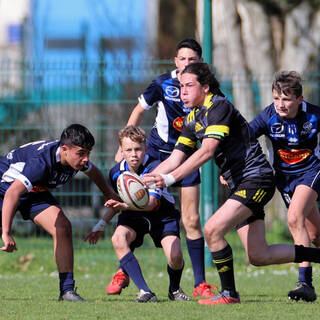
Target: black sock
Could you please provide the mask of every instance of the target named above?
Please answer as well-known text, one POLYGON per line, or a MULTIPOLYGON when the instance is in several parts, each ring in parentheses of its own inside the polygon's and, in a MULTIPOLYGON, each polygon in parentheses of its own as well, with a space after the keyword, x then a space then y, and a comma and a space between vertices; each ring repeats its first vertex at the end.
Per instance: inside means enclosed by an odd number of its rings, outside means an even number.
POLYGON ((219 251, 215 252, 211 252, 212 257, 213 261, 216 266, 217 270, 218 271, 221 283, 221 291, 225 290, 229 291, 231 296, 233 297, 237 297, 236 289, 235 285, 233 265, 233 260, 232 249, 228 243, 227 246, 223 249, 219 251))
POLYGON ((180 282, 184 266, 179 270, 172 269, 168 264, 167 266, 167 270, 169 277, 170 282, 169 286, 169 290, 170 292, 174 292, 178 290, 180 287, 180 282))
POLYGON ((320 263, 320 249, 318 248, 313 248, 305 247, 302 245, 295 245, 295 257, 294 262, 300 263, 305 261, 312 262, 320 263))

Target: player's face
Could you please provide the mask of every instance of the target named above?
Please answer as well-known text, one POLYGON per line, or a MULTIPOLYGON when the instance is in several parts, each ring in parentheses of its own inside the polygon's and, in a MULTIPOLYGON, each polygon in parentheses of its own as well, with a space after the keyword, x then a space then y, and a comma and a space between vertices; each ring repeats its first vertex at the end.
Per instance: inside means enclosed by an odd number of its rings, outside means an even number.
POLYGON ((184 73, 181 77, 180 81, 181 91, 181 98, 185 105, 189 108, 191 108, 201 106, 204 104, 204 101, 209 91, 209 87, 208 85, 202 86, 197 80, 197 76, 194 74, 188 73, 184 73))
POLYGON ((276 110, 277 113, 282 117, 286 119, 293 119, 297 116, 299 109, 299 107, 303 100, 303 96, 297 97, 293 94, 290 94, 286 95, 283 93, 279 93, 275 90, 273 90, 273 100, 276 110))
POLYGON ((87 163, 89 159, 90 154, 90 150, 77 146, 71 146, 63 145, 60 152, 62 165, 68 165, 74 169, 77 170, 81 170, 87 163))
POLYGON ((193 50, 189 48, 182 48, 180 49, 179 49, 176 57, 175 58, 175 63, 177 68, 180 73, 188 64, 202 61, 202 59, 198 57, 197 53, 193 50))
POLYGON ((136 142, 127 137, 124 137, 122 141, 121 148, 123 156, 123 157, 127 162, 129 166, 132 171, 136 172, 143 161, 146 153, 146 147, 145 145, 138 142, 136 142))

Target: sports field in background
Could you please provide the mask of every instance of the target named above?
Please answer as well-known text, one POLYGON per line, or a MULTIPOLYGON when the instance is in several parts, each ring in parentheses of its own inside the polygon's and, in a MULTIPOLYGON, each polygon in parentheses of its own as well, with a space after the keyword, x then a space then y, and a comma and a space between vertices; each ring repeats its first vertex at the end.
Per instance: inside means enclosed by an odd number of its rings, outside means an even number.
MULTIPOLYGON (((175 319, 179 320, 198 319, 309 319, 319 319, 319 302, 309 303, 288 301, 287 292, 294 287, 297 277, 297 270, 294 264, 258 268, 247 265, 243 250, 236 235, 232 233, 229 238, 234 249, 236 283, 237 289, 240 293, 242 303, 238 305, 216 306, 200 306, 194 298, 191 302, 172 302, 167 298, 168 282, 165 257, 160 249, 142 248, 136 250, 136 254, 150 288, 157 294, 160 303, 138 304, 133 302, 137 296, 137 289, 131 281, 129 287, 123 290, 120 296, 108 296, 105 292, 105 287, 110 280, 106 280, 117 270, 118 264, 114 251, 110 248, 84 248, 75 250, 75 278, 79 293, 89 301, 86 303, 78 303, 58 302, 58 276, 51 249, 47 248, 48 240, 38 239, 39 243, 36 249, 29 247, 23 247, 22 242, 29 239, 17 238, 17 245, 21 244, 20 249, 12 254, 0 252, 0 292, 1 306, 0 319, 61 319, 65 320, 74 319, 153 319, 175 319), (41 241, 45 242, 41 249, 41 241)), ((186 264, 183 274, 181 286, 187 294, 192 295, 193 279, 190 261, 187 253, 184 248, 184 255, 186 264)), ((213 267, 206 267, 207 282, 219 285, 217 273, 213 267)), ((320 266, 314 266, 314 284, 316 288, 320 288, 320 266)))

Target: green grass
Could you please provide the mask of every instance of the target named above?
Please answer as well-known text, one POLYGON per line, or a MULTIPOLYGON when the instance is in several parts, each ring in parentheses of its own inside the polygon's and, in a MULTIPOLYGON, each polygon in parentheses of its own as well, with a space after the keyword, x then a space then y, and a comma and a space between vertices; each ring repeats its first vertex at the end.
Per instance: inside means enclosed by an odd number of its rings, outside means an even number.
MULTIPOLYGON (((118 267, 117 259, 112 249, 93 248, 75 249, 75 278, 79 293, 90 302, 78 303, 58 302, 58 277, 51 249, 43 248, 22 248, 12 254, 0 252, 0 294, 1 306, 0 319, 122 319, 150 319, 154 320, 161 319, 185 320, 192 319, 300 319, 319 319, 319 303, 290 302, 287 298, 287 292, 292 289, 297 279, 297 270, 294 264, 260 268, 249 266, 245 263, 243 249, 238 246, 239 241, 234 240, 235 270, 237 288, 240 293, 242 303, 238 305, 216 306, 204 306, 197 304, 196 299, 189 302, 172 302, 167 299, 168 279, 166 271, 166 263, 162 250, 145 248, 136 250, 136 255, 140 263, 147 282, 158 297, 161 303, 137 304, 133 302, 137 295, 137 289, 133 283, 118 296, 108 296, 105 292, 105 287, 108 282, 107 277, 111 276, 118 267)), ((184 249, 186 264, 182 280, 182 287, 187 294, 191 295, 193 283, 192 269, 187 253, 184 249)), ((214 267, 208 267, 206 274, 208 283, 220 284, 214 267)), ((320 283, 319 279, 320 267, 314 266, 314 285, 318 288, 320 283)))

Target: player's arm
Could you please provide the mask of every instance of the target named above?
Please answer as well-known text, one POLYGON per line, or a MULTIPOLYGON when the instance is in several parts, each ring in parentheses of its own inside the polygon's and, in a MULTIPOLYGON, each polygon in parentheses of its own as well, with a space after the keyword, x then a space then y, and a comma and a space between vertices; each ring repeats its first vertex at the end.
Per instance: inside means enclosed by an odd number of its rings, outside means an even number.
POLYGON ((109 207, 106 211, 104 215, 96 224, 88 234, 84 237, 84 241, 90 240, 89 241, 90 244, 96 244, 102 235, 104 231, 106 226, 111 220, 119 211, 119 210, 109 207))
POLYGON ((96 166, 92 164, 91 170, 84 172, 98 187, 101 190, 107 200, 108 199, 112 198, 115 199, 120 199, 116 193, 113 190, 109 183, 107 182, 102 173, 96 166))
POLYGON ((15 180, 11 185, 6 192, 4 196, 2 210, 2 238, 4 245, 0 249, 0 250, 8 252, 12 252, 17 249, 14 239, 11 235, 11 231, 12 223, 19 201, 20 196, 28 191, 24 184, 19 180, 15 180))
MULTIPOLYGON (((133 110, 130 116, 126 125, 127 126, 131 125, 136 126, 138 126, 141 122, 143 118, 145 113, 147 110, 143 108, 141 104, 139 103, 138 103, 133 110)), ((120 162, 123 158, 122 156, 120 146, 115 156, 115 160, 116 162, 120 162)))
MULTIPOLYGON (((220 141, 216 139, 212 138, 206 138, 208 139, 203 139, 201 147, 188 158, 184 163, 178 155, 178 159, 180 159, 174 170, 168 171, 166 167, 161 174, 157 174, 160 173, 157 167, 155 173, 152 173, 144 175, 144 182, 148 185, 155 183, 157 188, 167 187, 182 179, 186 176, 190 174, 199 168, 210 159, 212 158, 217 147, 220 141), (162 174, 167 173, 169 174, 162 174)), ((172 153, 170 157, 166 161, 174 154, 172 153)), ((172 164, 170 160, 171 166, 172 164)), ((175 149, 175 150, 180 151, 175 149)))

